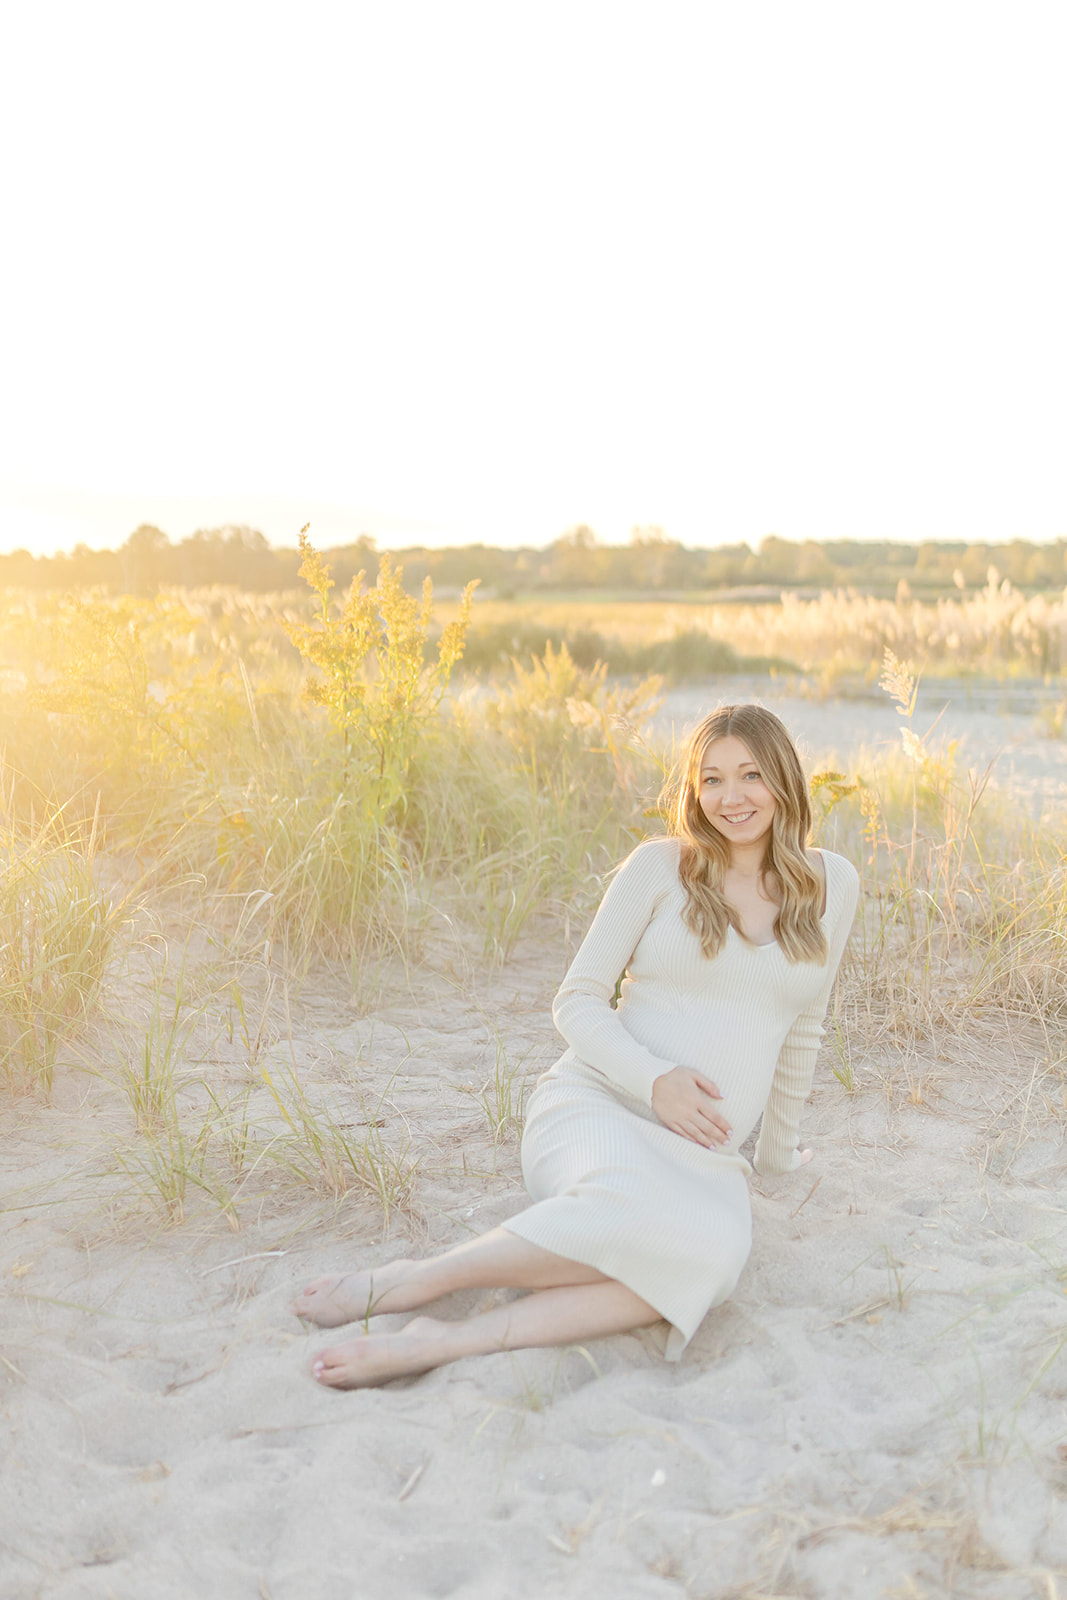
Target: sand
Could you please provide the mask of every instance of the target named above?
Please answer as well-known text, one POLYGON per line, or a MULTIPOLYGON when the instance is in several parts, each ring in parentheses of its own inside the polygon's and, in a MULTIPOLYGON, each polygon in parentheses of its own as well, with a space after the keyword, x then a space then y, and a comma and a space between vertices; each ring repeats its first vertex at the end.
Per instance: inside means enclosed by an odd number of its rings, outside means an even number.
MULTIPOLYGON (((246 1102, 250 1132, 242 1177, 230 1176, 233 1216, 190 1186, 182 1219, 168 1218, 129 1159, 145 1147, 114 1081, 124 1039, 143 1037, 148 973, 142 953, 115 979, 100 1020, 60 1062, 52 1101, 5 1096, 0 1111, 0 1600, 424 1600, 786 1600, 929 1600, 943 1596, 1067 1600, 1067 1282, 1063 1041, 986 1014, 932 1038, 853 1047, 851 1091, 834 1074, 841 1061, 827 1045, 803 1131, 816 1159, 791 1178, 753 1184, 755 1250, 732 1302, 710 1314, 679 1366, 663 1363, 652 1334, 466 1361, 374 1392, 324 1392, 307 1375, 312 1353, 338 1336, 302 1327, 286 1309, 293 1290, 320 1272, 445 1247, 522 1209, 516 1111, 520 1092, 560 1052, 549 1005, 570 953, 557 927, 532 931, 501 971, 438 921, 420 960, 346 977, 316 971, 293 993, 250 959, 240 972, 249 1038, 242 1042, 222 957, 203 932, 189 948, 189 996, 203 1008, 177 1063, 188 1124, 207 1114, 204 1080, 232 1107, 246 1102), (333 1198, 273 1158, 296 1147, 262 1074, 278 1085, 293 1073, 309 1104, 414 1173, 388 1215, 365 1190, 333 1198)), ((440 1315, 457 1316, 492 1300, 473 1293, 440 1303, 440 1315)))
MULTIPOLYGON (((524 1205, 514 1127, 494 1142, 480 1096, 500 1065, 530 1079, 558 1051, 548 1009, 567 954, 558 938, 529 939, 506 970, 489 975, 439 949, 416 973, 385 973, 378 1001, 358 1017, 344 987, 325 980, 290 1003, 292 1035, 265 1050, 277 1073, 289 1055, 319 1104, 381 1120, 380 1138, 420 1158, 410 1197, 383 1233, 380 1211, 364 1199, 320 1200, 284 1174, 242 1195, 238 1232, 209 1201, 191 1199, 184 1222, 168 1225, 115 1167, 111 1152, 132 1134, 115 1092, 72 1061, 59 1072, 53 1105, 14 1100, 3 1111, 2 1531, 2 1600, 203 1597, 340 1600, 368 1597, 670 1597, 1067 1596, 1067 1395, 1062 1106, 1049 1103, 1048 1078, 1027 1090, 1041 1050, 996 1023, 894 1076, 892 1057, 856 1061, 860 1089, 847 1094, 824 1057, 805 1126, 817 1158, 791 1179, 754 1184, 755 1250, 733 1301, 710 1315, 679 1366, 664 1364, 650 1335, 470 1360, 375 1392, 322 1392, 306 1375, 310 1355, 332 1336, 305 1330, 286 1311, 292 1288, 323 1270, 446 1245, 524 1205)), ((243 1067, 204 1032, 188 1046, 188 1072, 240 1079, 243 1067)), ((259 1087, 249 1101, 263 1138, 271 1125, 271 1097, 259 1087)), ((441 1304, 448 1316, 487 1302, 474 1293, 441 1304)))

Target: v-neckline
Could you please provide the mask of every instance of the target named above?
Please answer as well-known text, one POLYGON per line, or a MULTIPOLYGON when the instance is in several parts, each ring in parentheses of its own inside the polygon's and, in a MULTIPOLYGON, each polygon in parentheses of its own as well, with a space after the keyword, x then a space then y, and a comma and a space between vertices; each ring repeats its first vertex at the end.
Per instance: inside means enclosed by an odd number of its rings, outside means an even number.
MULTIPOLYGON (((776 937, 766 942, 756 942, 752 940, 744 933, 737 930, 732 923, 728 926, 741 942, 753 949, 760 950, 782 947, 776 937)), ((824 906, 819 916, 820 923, 824 922, 829 912, 829 872, 826 862, 825 852, 819 848, 819 852, 823 866, 823 876, 824 906)))

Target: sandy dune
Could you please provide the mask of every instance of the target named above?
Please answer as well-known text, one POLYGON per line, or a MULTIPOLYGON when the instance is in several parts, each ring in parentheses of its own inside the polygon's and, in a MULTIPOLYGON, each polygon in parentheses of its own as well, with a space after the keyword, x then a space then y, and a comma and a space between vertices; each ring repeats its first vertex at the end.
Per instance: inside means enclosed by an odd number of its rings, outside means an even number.
MULTIPOLYGON (((293 1058, 311 1096, 357 1123, 374 1109, 383 1141, 420 1157, 410 1200, 383 1238, 379 1211, 356 1195, 334 1204, 260 1168, 241 1194, 239 1232, 207 1201, 192 1202, 181 1226, 165 1226, 114 1168, 113 1145, 130 1140, 130 1119, 110 1087, 71 1065, 60 1073, 53 1106, 15 1100, 3 1112, 2 1600, 211 1600, 306 1600, 737 1597, 1067 1596, 1067 1396, 1062 1104, 1030 1078, 1045 1048, 998 1030, 923 1059, 856 1061, 860 1090, 847 1095, 825 1056, 806 1123, 817 1161, 792 1179, 755 1187, 756 1249, 733 1302, 710 1316, 679 1367, 663 1364, 651 1335, 471 1361, 373 1393, 324 1393, 305 1375, 309 1357, 329 1336, 304 1331, 285 1310, 291 1288, 324 1269, 455 1241, 523 1206, 514 1130, 494 1144, 480 1096, 497 1071, 530 1077, 557 1052, 548 1006, 567 957, 560 940, 528 941, 505 971, 490 977, 442 949, 411 978, 389 973, 374 1009, 358 1018, 341 990, 309 989, 291 1005, 293 1058)), ((208 1071, 237 1084, 250 1070, 206 1033, 189 1052, 190 1083, 208 1071)), ((262 1141, 269 1136, 273 1103, 260 1086, 248 1102, 262 1141)), ((278 1039, 265 1058, 280 1067, 290 1044, 278 1039)))

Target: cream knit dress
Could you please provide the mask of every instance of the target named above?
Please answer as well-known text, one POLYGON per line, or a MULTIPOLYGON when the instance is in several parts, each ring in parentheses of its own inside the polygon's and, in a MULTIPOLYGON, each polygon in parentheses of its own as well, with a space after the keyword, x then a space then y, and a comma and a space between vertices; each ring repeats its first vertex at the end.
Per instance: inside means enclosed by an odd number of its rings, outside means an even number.
POLYGON ((553 1253, 584 1263, 627 1285, 671 1323, 664 1353, 676 1361, 708 1311, 731 1294, 750 1251, 751 1221, 746 1175, 752 1170, 738 1150, 763 1113, 754 1161, 761 1176, 787 1172, 799 1165, 798 1122, 810 1087, 830 993, 856 909, 859 878, 847 859, 824 850, 827 905, 822 921, 830 951, 826 965, 789 962, 777 942, 755 946, 730 929, 721 953, 709 961, 683 918, 687 898, 678 877, 679 841, 656 838, 639 846, 615 875, 557 996, 553 1017, 570 1048, 540 1080, 530 1100, 522 1145, 523 1178, 535 1203, 503 1226, 553 1253), (723 1097, 719 1109, 734 1132, 728 1143, 711 1151, 667 1129, 650 1109, 653 1082, 679 1064, 696 1069, 714 1081, 723 1097), (611 1004, 622 970, 626 971, 617 1010, 611 1004))

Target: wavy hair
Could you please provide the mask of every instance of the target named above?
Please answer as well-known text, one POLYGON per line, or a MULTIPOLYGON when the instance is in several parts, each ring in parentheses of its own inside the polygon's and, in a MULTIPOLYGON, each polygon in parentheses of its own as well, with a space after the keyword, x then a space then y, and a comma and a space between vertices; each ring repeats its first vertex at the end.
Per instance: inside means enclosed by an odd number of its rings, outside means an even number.
POLYGON ((669 833, 681 841, 679 875, 687 897, 685 921, 700 940, 704 955, 710 959, 721 951, 730 925, 745 938, 738 914, 726 898, 723 886, 730 855, 729 843, 704 815, 699 802, 701 768, 706 750, 713 741, 733 734, 747 747, 776 806, 761 868, 772 880, 781 902, 774 926, 775 936, 789 961, 825 964, 829 952, 819 916, 824 886, 804 851, 811 835, 812 813, 808 789, 795 747, 783 723, 772 712, 754 704, 724 705, 706 717, 691 733, 674 778, 663 798, 669 833))

